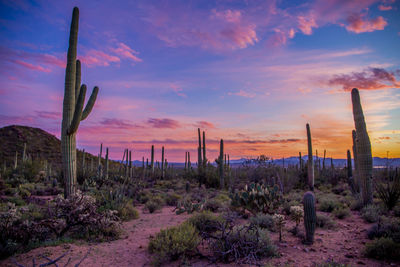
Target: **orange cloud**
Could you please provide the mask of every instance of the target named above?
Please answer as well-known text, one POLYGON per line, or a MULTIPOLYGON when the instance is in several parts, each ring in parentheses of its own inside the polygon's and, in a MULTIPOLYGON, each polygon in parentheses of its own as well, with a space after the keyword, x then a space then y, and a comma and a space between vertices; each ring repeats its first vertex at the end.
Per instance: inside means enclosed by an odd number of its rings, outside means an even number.
POLYGON ((376 30, 383 30, 388 24, 386 20, 381 16, 378 17, 370 20, 364 18, 364 16, 360 14, 353 14, 347 18, 347 22, 349 23, 346 27, 347 30, 356 33, 372 32, 376 30))
POLYGON ((312 33, 312 28, 317 28, 318 26, 316 23, 314 18, 312 17, 306 18, 308 17, 302 16, 298 16, 299 29, 304 33, 302 34, 311 35, 312 33))

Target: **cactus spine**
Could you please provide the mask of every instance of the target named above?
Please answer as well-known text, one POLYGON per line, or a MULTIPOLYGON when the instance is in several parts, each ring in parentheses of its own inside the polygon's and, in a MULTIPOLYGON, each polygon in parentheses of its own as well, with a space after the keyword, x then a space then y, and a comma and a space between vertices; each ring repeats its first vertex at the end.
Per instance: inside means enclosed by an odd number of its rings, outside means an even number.
POLYGON ((308 184, 310 188, 311 191, 315 190, 314 189, 314 166, 312 150, 312 144, 310 127, 308 123, 306 125, 307 133, 308 151, 308 184))
POLYGON ((303 197, 304 213, 304 224, 306 233, 305 242, 307 244, 312 244, 314 241, 314 236, 316 225, 316 220, 315 201, 315 197, 313 193, 311 192, 306 192, 303 197))
POLYGON ((220 153, 219 157, 218 162, 220 181, 220 188, 223 189, 225 185, 224 178, 224 150, 223 139, 221 139, 220 142, 220 153))
POLYGON ((367 130, 362 108, 358 89, 353 88, 351 92, 352 99, 353 113, 356 131, 356 146, 358 166, 358 175, 360 180, 361 186, 361 192, 363 200, 363 204, 366 205, 371 204, 373 196, 372 189, 372 160, 371 145, 367 130))
POLYGON ((74 6, 70 31, 69 46, 67 56, 67 62, 65 80, 65 86, 63 104, 63 112, 61 136, 61 146, 62 156, 63 174, 65 181, 65 198, 76 192, 76 173, 77 169, 76 148, 76 135, 80 122, 87 118, 93 107, 97 97, 98 91, 98 87, 94 87, 93 91, 85 108, 83 109, 86 92, 86 85, 80 85, 81 79, 81 72, 79 60, 76 60, 77 54, 78 24, 79 24, 79 9, 74 6))

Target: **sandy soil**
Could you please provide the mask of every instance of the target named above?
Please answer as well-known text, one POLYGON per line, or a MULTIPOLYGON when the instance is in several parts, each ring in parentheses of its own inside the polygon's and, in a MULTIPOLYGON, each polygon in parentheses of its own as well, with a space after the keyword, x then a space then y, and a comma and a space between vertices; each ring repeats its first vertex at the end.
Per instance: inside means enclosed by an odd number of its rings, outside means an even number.
MULTIPOLYGON (((53 259, 69 250, 69 254, 59 262, 62 267, 71 257, 71 263, 75 264, 91 249, 89 255, 80 266, 151 266, 151 257, 147 252, 147 245, 150 236, 154 236, 160 229, 180 224, 190 216, 186 214, 176 215, 171 207, 164 207, 160 212, 152 214, 144 213, 140 210, 140 218, 123 224, 125 235, 122 239, 110 242, 90 245, 86 244, 66 244, 53 247, 39 248, 15 257, 18 262, 30 267, 33 258, 40 259, 40 255, 45 255, 53 259)), ((366 232, 371 224, 365 224, 356 211, 349 217, 343 220, 336 220, 338 227, 334 230, 316 229, 315 243, 311 246, 303 245, 299 238, 286 231, 294 226, 293 222, 288 222, 283 233, 283 242, 278 242, 278 233, 271 233, 272 240, 278 247, 281 257, 263 260, 262 264, 270 264, 270 266, 312 266, 316 263, 332 260, 336 262, 351 264, 351 266, 400 266, 399 264, 376 261, 363 257, 362 251, 367 241, 366 232)), ((223 264, 213 265, 205 260, 194 260, 192 266, 237 266, 234 264, 223 264)), ((10 259, 0 262, 0 266, 15 266, 10 259)), ((179 266, 179 261, 168 265, 169 266, 179 266)), ((47 260, 41 260, 41 264, 47 260)))

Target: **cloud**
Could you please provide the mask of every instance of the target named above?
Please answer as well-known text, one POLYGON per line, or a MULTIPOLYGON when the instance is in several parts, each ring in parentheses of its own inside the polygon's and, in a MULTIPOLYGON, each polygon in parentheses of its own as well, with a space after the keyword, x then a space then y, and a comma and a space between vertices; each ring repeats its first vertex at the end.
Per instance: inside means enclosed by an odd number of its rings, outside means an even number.
POLYGON ((244 27, 242 26, 238 26, 230 28, 223 29, 220 34, 225 37, 233 43, 238 47, 241 48, 245 48, 250 45, 254 45, 258 40, 254 25, 248 25, 244 27))
POLYGON ((175 93, 179 96, 186 98, 187 96, 184 92, 183 94, 183 90, 179 85, 175 84, 171 84, 170 86, 175 93))
POLYGON ((62 114, 61 112, 57 112, 41 111, 35 111, 36 115, 41 118, 48 119, 50 119, 57 120, 62 118, 62 114))
POLYGON ((216 128, 214 124, 210 122, 204 121, 199 121, 195 123, 194 126, 198 128, 214 129, 216 128))
POLYGON ((242 90, 237 91, 239 92, 229 92, 228 95, 234 95, 243 97, 248 98, 253 98, 257 95, 256 94, 248 91, 242 90))
POLYGON ((346 27, 347 30, 351 32, 357 33, 372 32, 376 30, 383 30, 388 24, 386 20, 381 16, 377 17, 378 18, 370 19, 364 18, 364 16, 360 14, 353 14, 347 18, 348 25, 346 27))
POLYGON ((83 56, 78 57, 82 62, 83 63, 88 65, 88 67, 97 66, 109 66, 111 62, 112 63, 120 62, 120 58, 116 56, 108 54, 99 50, 91 49, 83 56))
POLYGON ((360 89, 367 90, 375 90, 391 88, 400 88, 400 82, 396 78, 396 74, 399 75, 400 74, 400 70, 393 72, 388 71, 382 68, 371 68, 371 67, 361 72, 353 72, 350 74, 344 74, 334 75, 327 83, 332 86, 338 85, 342 86, 343 90, 348 91, 355 87, 360 89))
POLYGON ((122 57, 130 59, 135 62, 142 62, 142 58, 141 60, 137 55, 140 53, 131 48, 127 45, 121 42, 119 43, 117 48, 112 48, 111 50, 115 53, 122 57))
POLYGON ((155 128, 166 128, 173 129, 178 128, 180 127, 180 123, 178 121, 171 119, 165 118, 161 119, 155 118, 151 118, 147 120, 147 122, 148 124, 155 128))
POLYGON ((32 70, 39 71, 47 73, 51 72, 51 69, 47 68, 45 68, 39 65, 35 65, 27 62, 25 62, 21 60, 14 60, 15 63, 24 67, 32 70))
POLYGON ((105 118, 99 123, 102 125, 109 128, 126 129, 130 129, 138 127, 139 126, 131 123, 131 122, 124 120, 113 118, 105 118))
POLYGON ((308 17, 302 16, 298 16, 299 29, 301 30, 303 34, 307 35, 311 35, 312 33, 312 28, 317 28, 318 26, 315 21, 315 20, 312 16, 307 18, 308 17))
POLYGON ((387 11, 392 10, 392 6, 380 5, 379 4, 378 9, 382 11, 387 11))

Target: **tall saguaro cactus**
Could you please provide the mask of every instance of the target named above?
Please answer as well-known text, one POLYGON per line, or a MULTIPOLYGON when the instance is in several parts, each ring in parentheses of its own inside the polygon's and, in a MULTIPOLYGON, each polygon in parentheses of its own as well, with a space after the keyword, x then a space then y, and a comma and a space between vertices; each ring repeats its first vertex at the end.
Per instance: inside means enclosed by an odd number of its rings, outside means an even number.
POLYGON ((81 74, 80 61, 76 59, 77 55, 77 47, 79 16, 79 9, 74 6, 69 39, 69 46, 67 56, 67 62, 65 80, 65 86, 63 104, 63 114, 61 136, 61 143, 62 157, 63 173, 65 181, 65 198, 75 193, 76 189, 76 173, 77 169, 76 146, 76 135, 80 122, 88 117, 95 103, 99 88, 95 86, 85 108, 83 110, 86 92, 86 85, 81 84, 81 74))
POLYGON ((314 236, 316 225, 316 220, 315 201, 315 197, 313 193, 311 192, 306 192, 303 197, 304 215, 304 224, 306 232, 305 243, 311 245, 314 241, 314 236))
POLYGON ((312 150, 312 143, 310 127, 308 123, 306 125, 307 133, 308 151, 308 184, 310 188, 310 190, 314 191, 314 164, 312 150))
POLYGON ((353 88, 351 92, 352 101, 353 113, 356 131, 356 142, 357 162, 358 160, 357 168, 358 178, 360 182, 361 186, 361 191, 364 205, 371 204, 373 199, 372 184, 372 160, 371 145, 367 130, 362 108, 360 98, 359 92, 357 88, 353 88))
POLYGON ((153 176, 154 174, 154 166, 155 168, 154 163, 154 145, 152 145, 151 150, 151 172, 153 176))
POLYGON ((354 173, 353 175, 354 179, 355 187, 358 193, 360 190, 360 182, 358 176, 358 161, 356 143, 356 131, 354 130, 352 130, 352 136, 353 146, 352 146, 354 162, 354 173))
POLYGON ((219 172, 220 180, 220 187, 222 190, 225 186, 224 175, 224 150, 223 139, 221 139, 220 142, 220 153, 218 161, 219 172))
POLYGON ((162 152, 161 167, 161 178, 164 179, 164 170, 165 172, 164 167, 165 162, 164 155, 164 146, 162 146, 162 152))
POLYGON ((198 149, 198 167, 199 173, 202 167, 202 153, 201 146, 202 148, 201 136, 201 132, 199 127, 198 130, 198 140, 199 144, 198 149))
POLYGON ((203 160, 202 158, 204 168, 206 168, 207 163, 206 152, 205 137, 205 131, 203 131, 203 141, 202 139, 203 143, 203 160))

